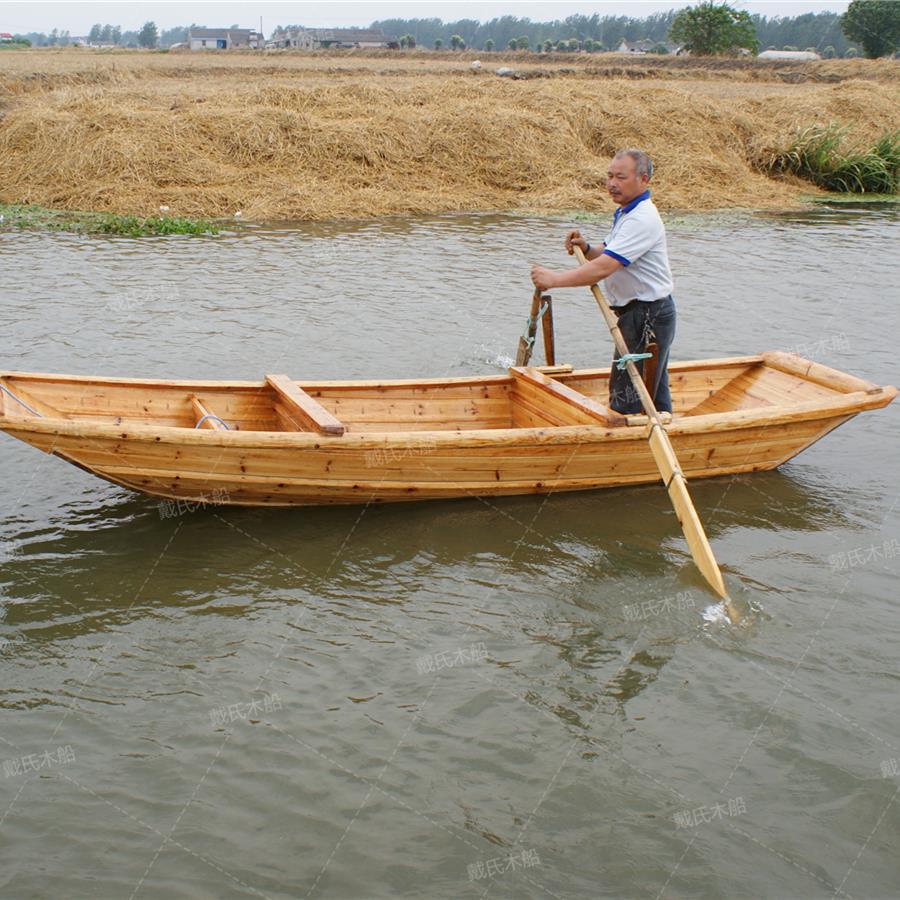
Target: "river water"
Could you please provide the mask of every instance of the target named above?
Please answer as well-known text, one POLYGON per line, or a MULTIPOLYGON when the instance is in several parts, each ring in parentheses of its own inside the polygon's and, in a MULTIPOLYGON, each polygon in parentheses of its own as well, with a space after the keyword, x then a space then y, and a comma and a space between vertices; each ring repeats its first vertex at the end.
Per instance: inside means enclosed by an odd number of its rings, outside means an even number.
MULTIPOLYGON (((896 406, 854 419, 777 472, 694 483, 692 493, 732 592, 754 612, 740 628, 703 618, 708 601, 665 496, 657 487, 579 494, 364 508, 284 510, 208 508, 178 514, 5 437, 0 438, 0 691, 0 897, 294 898, 895 897, 900 883, 900 737, 897 660, 900 553, 900 419, 896 406)), ((530 303, 529 263, 569 266, 561 242, 567 223, 538 218, 447 216, 292 228, 247 227, 217 236, 134 239, 0 232, 2 368, 127 376, 248 379, 275 370, 303 379, 436 376, 501 371, 510 361, 530 303)), ((897 383, 899 213, 895 210, 820 210, 796 214, 672 220, 669 237, 680 313, 676 360, 791 349, 880 383, 897 383)), ((558 357, 576 365, 605 365, 610 341, 588 291, 555 291, 558 357)))

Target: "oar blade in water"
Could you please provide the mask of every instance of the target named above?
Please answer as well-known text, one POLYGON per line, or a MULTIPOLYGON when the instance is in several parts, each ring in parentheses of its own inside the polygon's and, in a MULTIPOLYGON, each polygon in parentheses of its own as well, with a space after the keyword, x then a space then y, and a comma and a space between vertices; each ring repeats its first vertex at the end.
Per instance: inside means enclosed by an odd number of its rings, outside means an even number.
POLYGON ((663 480, 688 544, 692 557, 706 580, 719 597, 727 600, 727 594, 721 574, 703 527, 689 494, 686 482, 666 432, 658 425, 654 425, 651 429, 649 440, 650 449, 663 480))

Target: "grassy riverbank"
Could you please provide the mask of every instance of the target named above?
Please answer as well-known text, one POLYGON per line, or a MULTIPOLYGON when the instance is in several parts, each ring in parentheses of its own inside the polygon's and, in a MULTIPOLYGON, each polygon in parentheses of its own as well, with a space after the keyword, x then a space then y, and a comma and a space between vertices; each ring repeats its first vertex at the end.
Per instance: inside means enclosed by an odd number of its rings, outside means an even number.
POLYGON ((478 54, 428 53, 234 54, 53 52, 36 50, 14 54, 0 77, 0 201, 148 218, 165 205, 178 218, 231 218, 238 209, 251 220, 329 219, 459 210, 602 211, 612 207, 602 190, 608 156, 623 145, 644 145, 657 161, 654 196, 663 209, 789 208, 817 189, 808 179, 772 170, 771 161, 794 145, 802 130, 816 124, 841 123, 847 148, 868 146, 900 126, 900 62, 844 60, 803 64, 741 60, 631 59, 621 56, 482 54, 480 71, 469 66, 478 54), (498 78, 492 71, 502 64, 516 69, 521 79, 498 78))
POLYGON ((136 236, 186 234, 216 234, 220 229, 210 221, 158 215, 146 217, 82 211, 54 210, 34 204, 22 205, 0 203, 0 227, 4 227, 85 233, 136 236))

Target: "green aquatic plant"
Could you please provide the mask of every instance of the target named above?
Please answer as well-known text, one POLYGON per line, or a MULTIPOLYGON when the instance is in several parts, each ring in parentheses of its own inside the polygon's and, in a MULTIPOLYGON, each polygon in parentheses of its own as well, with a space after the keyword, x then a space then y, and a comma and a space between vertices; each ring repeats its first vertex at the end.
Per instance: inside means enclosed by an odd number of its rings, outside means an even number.
POLYGON ((55 210, 36 205, 0 204, 0 227, 15 227, 28 229, 75 232, 79 233, 121 235, 138 237, 142 236, 184 234, 216 234, 220 231, 217 225, 207 220, 180 217, 158 216, 141 217, 107 213, 55 210))
POLYGON ((126 235, 133 236, 218 233, 218 228, 209 221, 167 216, 149 217, 103 215, 96 225, 97 233, 126 235))
POLYGON ((789 173, 810 181, 827 190, 839 193, 873 193, 893 195, 900 191, 900 129, 885 133, 869 150, 845 150, 845 138, 849 127, 833 123, 827 126, 812 126, 802 130, 788 148, 775 154, 766 166, 771 174, 789 173))

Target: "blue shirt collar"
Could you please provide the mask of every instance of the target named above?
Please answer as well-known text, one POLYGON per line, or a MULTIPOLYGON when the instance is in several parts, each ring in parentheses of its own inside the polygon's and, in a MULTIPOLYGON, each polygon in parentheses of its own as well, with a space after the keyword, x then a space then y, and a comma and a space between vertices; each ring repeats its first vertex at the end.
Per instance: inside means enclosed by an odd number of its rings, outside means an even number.
POLYGON ((620 215, 630 212, 633 209, 639 204, 645 200, 650 199, 650 190, 648 189, 624 206, 615 210, 613 223, 616 223, 620 215))

